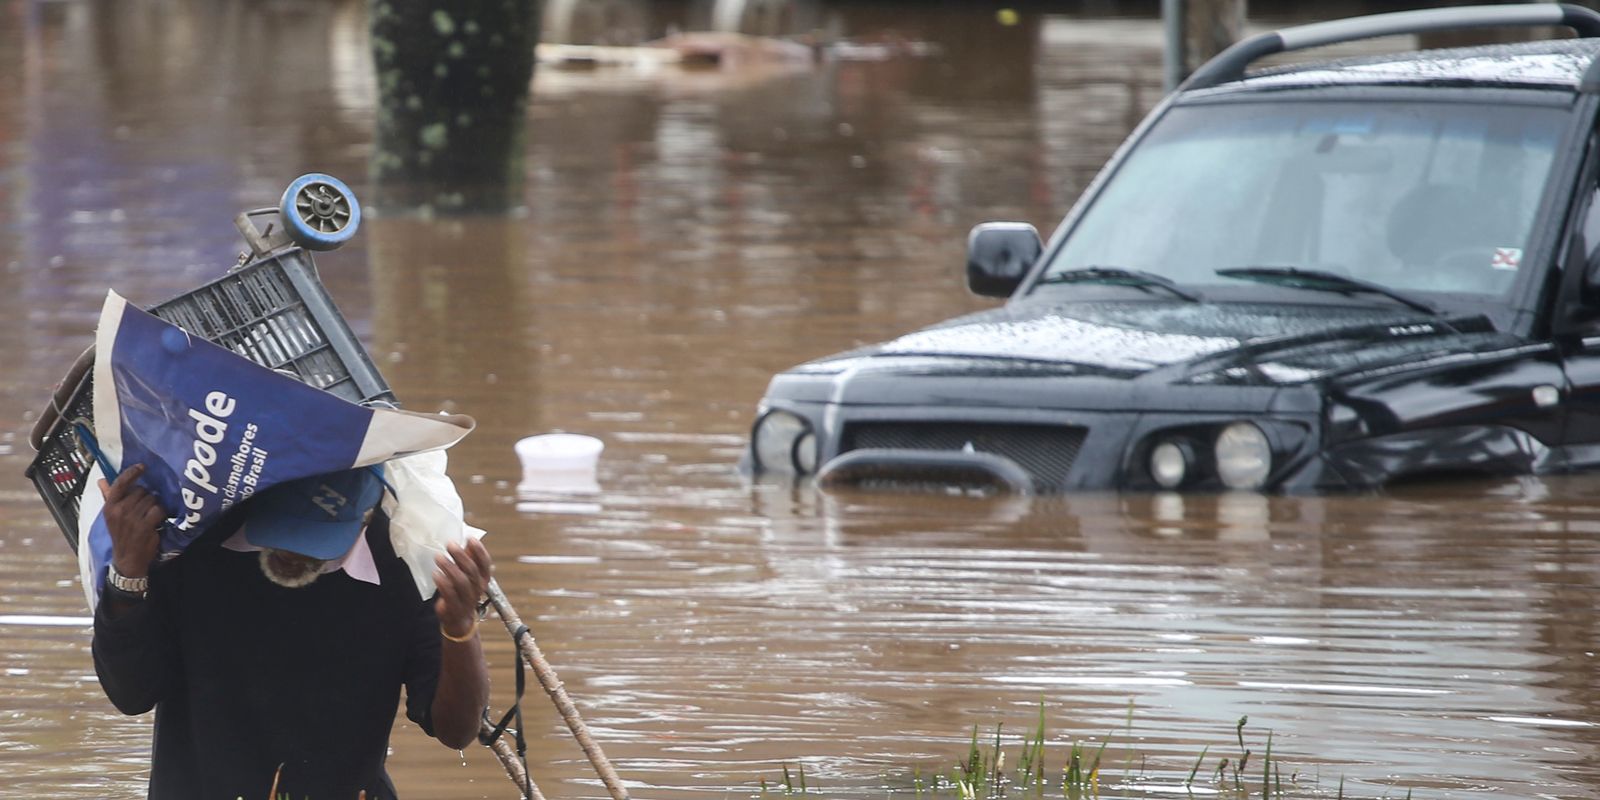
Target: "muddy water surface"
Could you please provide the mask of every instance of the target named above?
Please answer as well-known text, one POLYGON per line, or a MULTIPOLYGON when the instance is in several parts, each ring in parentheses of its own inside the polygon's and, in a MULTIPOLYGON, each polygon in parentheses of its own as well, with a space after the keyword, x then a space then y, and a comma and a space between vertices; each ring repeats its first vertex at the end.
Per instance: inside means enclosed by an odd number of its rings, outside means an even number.
MULTIPOLYGON (((832 797, 880 797, 956 760, 975 725, 1014 744, 1044 706, 1052 777, 1071 741, 1108 742, 1101 786, 1133 794, 1174 790, 1208 747, 1197 789, 1222 756, 1237 757, 1236 720, 1260 761, 1268 730, 1286 782, 1362 797, 1600 797, 1600 683, 1596 679, 1600 481, 1587 477, 1423 487, 1376 497, 1317 498, 1085 496, 1023 502, 816 493, 811 487, 744 483, 733 469, 754 403, 774 370, 983 306, 960 287, 964 232, 982 219, 1022 219, 1048 229, 1158 92, 1157 23, 1095 16, 1076 6, 1002 27, 988 11, 800 3, 813 22, 852 36, 935 43, 936 56, 838 61, 813 70, 634 74, 615 70, 541 73, 530 112, 525 210, 501 219, 372 218, 350 246, 318 258, 326 281, 408 407, 474 413, 481 429, 451 453, 451 470, 498 560, 500 578, 636 798, 747 798, 789 766, 832 797), (575 506, 519 505, 512 441, 554 429, 602 437, 601 494, 575 506)), ((93 680, 83 602, 69 550, 21 473, 30 458, 24 432, 52 384, 87 341, 106 288, 152 304, 221 272, 239 251, 232 214, 274 202, 286 181, 307 170, 331 171, 363 191, 374 117, 360 3, 4 1, 0 6, 0 397, 0 585, 0 796, 142 797, 151 720, 116 715, 93 680)), ((487 751, 448 752, 402 722, 390 764, 408 797, 514 797, 487 751)), ((527 702, 533 772, 549 798, 605 796, 576 746, 535 687, 527 702)), ((693 4, 616 3, 639 31, 691 23, 693 4)), ((491 643, 497 709, 510 699, 512 649, 503 636, 491 643)))

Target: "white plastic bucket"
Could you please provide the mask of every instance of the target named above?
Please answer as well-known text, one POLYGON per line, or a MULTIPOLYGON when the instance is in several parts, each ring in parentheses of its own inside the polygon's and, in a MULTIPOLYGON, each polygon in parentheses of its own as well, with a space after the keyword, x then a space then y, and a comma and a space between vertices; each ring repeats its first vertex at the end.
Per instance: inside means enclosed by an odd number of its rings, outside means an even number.
POLYGON ((596 474, 598 458, 604 448, 604 443, 598 438, 580 434, 554 433, 532 436, 520 440, 513 446, 522 466, 522 480, 518 487, 518 492, 593 494, 599 491, 596 474))

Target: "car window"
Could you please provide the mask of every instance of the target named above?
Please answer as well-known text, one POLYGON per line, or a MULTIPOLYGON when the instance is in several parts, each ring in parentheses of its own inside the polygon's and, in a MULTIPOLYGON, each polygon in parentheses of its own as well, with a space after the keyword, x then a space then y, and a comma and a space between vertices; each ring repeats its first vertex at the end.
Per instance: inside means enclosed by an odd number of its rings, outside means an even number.
POLYGON ((1141 141, 1099 193, 1049 265, 1047 274, 1098 266, 1144 270, 1190 284, 1221 283, 1214 270, 1265 266, 1328 270, 1399 289, 1498 295, 1508 290, 1516 277, 1567 116, 1565 109, 1530 105, 1499 106, 1438 102, 1285 102, 1174 107, 1141 141))

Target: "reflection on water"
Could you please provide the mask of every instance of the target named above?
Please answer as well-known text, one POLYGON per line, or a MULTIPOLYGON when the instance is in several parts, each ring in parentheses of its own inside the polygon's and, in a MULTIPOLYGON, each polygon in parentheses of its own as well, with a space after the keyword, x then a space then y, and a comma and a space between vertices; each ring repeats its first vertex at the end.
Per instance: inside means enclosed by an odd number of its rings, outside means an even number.
MULTIPOLYGON (((903 4, 790 3, 808 22, 858 41, 936 44, 922 56, 829 61, 808 69, 761 73, 544 72, 535 80, 525 208, 507 219, 373 219, 348 247, 319 257, 324 278, 408 407, 473 413, 481 429, 451 453, 451 471, 499 560, 499 577, 637 798, 743 797, 796 761, 833 796, 873 797, 954 760, 975 725, 1021 734, 1045 701, 1053 771, 1070 740, 1111 741, 1103 786, 1178 784, 1203 748, 1231 755, 1234 721, 1248 714, 1257 751, 1271 729, 1274 755, 1331 793, 1344 775, 1351 795, 1594 797, 1600 770, 1596 665, 1597 482, 1583 477, 1414 488, 1381 497, 1292 498, 1090 495, 1028 500, 819 493, 807 486, 743 482, 733 471, 754 403, 774 370, 988 305, 963 293, 959 275, 965 230, 983 219, 1022 219, 1048 230, 1159 91, 1155 21, 1028 13, 1006 27, 980 4, 950 4, 908 15, 903 4), (601 492, 575 508, 519 505, 516 439, 557 429, 602 437, 601 492)), ((136 2, 18 0, 0 6, 0 338, 11 357, 0 384, 0 467, 19 477, 29 457, 17 437, 89 335, 106 287, 148 304, 172 296, 234 262, 233 213, 273 202, 288 179, 307 170, 334 172, 362 191, 373 120, 360 2, 136 2)), ((149 720, 115 715, 92 678, 86 622, 70 554, 31 488, 17 480, 0 489, 0 632, 7 636, 0 731, 0 782, 14 796, 133 797, 143 792, 149 720)), ((410 797, 506 797, 511 787, 485 750, 458 757, 402 724, 390 763, 410 797)), ((535 691, 528 703, 534 773, 549 797, 604 796, 564 727, 535 691)), ((732 7, 721 2, 633 3, 599 3, 617 36, 658 35, 732 7)), ((492 644, 497 708, 510 699, 512 650, 505 639, 492 644)))

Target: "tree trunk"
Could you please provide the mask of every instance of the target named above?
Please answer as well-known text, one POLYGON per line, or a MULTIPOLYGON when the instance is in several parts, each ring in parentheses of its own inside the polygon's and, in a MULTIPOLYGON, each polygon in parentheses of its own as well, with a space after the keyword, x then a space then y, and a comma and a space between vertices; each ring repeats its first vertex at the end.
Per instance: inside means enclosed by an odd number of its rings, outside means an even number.
POLYGON ((1186 0, 1184 33, 1185 75, 1193 73, 1198 67, 1242 38, 1247 17, 1247 0, 1186 0))
POLYGON ((521 159, 524 116, 539 35, 538 0, 434 0, 369 0, 372 47, 378 90, 376 140, 372 162, 373 206, 380 212, 453 214, 502 211, 518 203, 521 190, 521 159))

